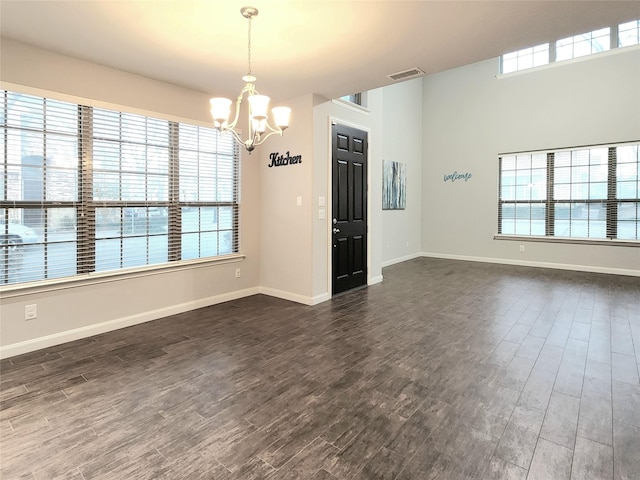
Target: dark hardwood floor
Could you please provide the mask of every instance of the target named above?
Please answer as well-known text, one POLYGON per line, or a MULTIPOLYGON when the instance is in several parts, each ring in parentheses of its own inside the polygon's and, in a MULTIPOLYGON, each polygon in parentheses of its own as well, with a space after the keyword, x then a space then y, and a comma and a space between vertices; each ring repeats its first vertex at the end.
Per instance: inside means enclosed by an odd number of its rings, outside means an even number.
POLYGON ((175 316, 5 360, 1 362, 0 462, 2 479, 294 479, 317 480, 380 479, 416 480, 435 479, 640 479, 640 278, 420 258, 384 269, 384 283, 348 293, 313 308, 259 295, 175 316))

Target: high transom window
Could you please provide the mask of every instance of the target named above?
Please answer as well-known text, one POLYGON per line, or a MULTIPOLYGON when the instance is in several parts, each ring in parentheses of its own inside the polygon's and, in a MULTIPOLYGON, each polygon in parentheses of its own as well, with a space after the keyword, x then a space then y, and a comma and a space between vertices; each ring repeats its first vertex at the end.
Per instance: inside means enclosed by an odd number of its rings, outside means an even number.
POLYGON ((549 63, 549 43, 538 45, 538 46, 522 49, 518 51, 503 55, 501 58, 501 73, 505 74, 544 65, 549 63))
POLYGON ((507 74, 540 66, 595 54, 615 49, 638 45, 640 41, 640 20, 633 21, 572 36, 536 46, 523 49, 501 55, 500 60, 500 74, 507 74))
POLYGON ((636 20, 628 23, 620 24, 618 28, 618 47, 624 47, 636 45, 640 44, 640 20, 636 20))

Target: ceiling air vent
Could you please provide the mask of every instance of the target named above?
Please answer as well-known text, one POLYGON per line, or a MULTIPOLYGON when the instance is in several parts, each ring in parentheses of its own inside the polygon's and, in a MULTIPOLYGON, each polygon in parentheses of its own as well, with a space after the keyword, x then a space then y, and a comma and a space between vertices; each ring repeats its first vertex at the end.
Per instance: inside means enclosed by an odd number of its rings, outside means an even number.
POLYGON ((406 80, 412 78, 421 76, 426 73, 420 69, 416 67, 410 69, 392 74, 387 75, 387 77, 395 81, 406 80))

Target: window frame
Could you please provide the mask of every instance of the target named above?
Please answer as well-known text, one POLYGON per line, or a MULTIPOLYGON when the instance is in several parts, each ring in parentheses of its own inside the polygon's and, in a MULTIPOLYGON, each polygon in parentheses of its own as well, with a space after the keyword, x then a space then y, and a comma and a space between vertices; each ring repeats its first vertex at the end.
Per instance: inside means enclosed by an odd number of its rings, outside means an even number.
POLYGON ((606 52, 616 47, 612 41, 612 32, 618 30, 607 25, 606 27, 559 39, 554 42, 554 62, 562 62, 606 52), (566 49, 571 51, 570 56, 558 60, 558 51, 561 49, 566 49), (597 50, 596 46, 598 45, 597 40, 601 38, 607 39, 605 47, 601 50, 597 50), (589 53, 580 53, 577 49, 581 44, 588 45, 589 53), (606 30, 606 35, 600 33, 606 30))
MULTIPOLYGON (((635 198, 618 198, 617 191, 618 180, 617 175, 618 164, 617 157, 617 147, 636 146, 640 157, 640 140, 612 144, 592 145, 567 148, 535 151, 502 153, 498 155, 498 202, 497 233, 493 239, 515 239, 520 240, 588 244, 601 244, 640 247, 640 191, 635 198), (558 198, 556 191, 557 185, 566 185, 570 188, 576 185, 581 185, 586 182, 565 182, 561 184, 556 181, 556 154, 569 152, 572 158, 574 152, 607 148, 606 162, 607 176, 605 198, 584 198, 580 196, 576 198, 558 198), (503 198, 503 185, 504 173, 512 171, 503 169, 503 162, 505 157, 534 154, 546 154, 546 195, 543 200, 531 199, 503 198), (605 237, 559 236, 555 235, 557 205, 585 205, 604 204, 605 212, 605 237), (504 207, 512 205, 545 205, 545 235, 518 234, 514 223, 514 232, 503 233, 504 207), (636 204, 636 239, 618 238, 618 211, 620 204, 631 203, 636 204)), ((590 186, 601 182, 589 180, 586 184, 590 186)), ((519 218, 514 212, 514 222, 519 218)), ((585 166, 589 168, 593 165, 589 162, 585 166)), ((571 163, 569 168, 577 167, 571 163)), ((636 164, 640 165, 640 158, 636 164)), ((531 223, 531 214, 528 221, 531 223)), ((588 217, 587 222, 591 221, 588 217)))
POLYGON ((506 75, 513 73, 543 66, 551 63, 551 51, 552 47, 549 42, 511 52, 500 56, 500 73, 506 75), (514 70, 504 71, 505 65, 509 63, 509 61, 515 61, 516 68, 514 70), (535 60, 539 60, 540 54, 546 54, 546 61, 540 63, 535 60), (531 66, 525 66, 530 62, 520 62, 522 60, 531 58, 531 66), (520 67, 521 63, 524 66, 520 67))
MULTIPOLYGON (((0 204, 0 211, 5 212, 5 217, 9 216, 9 209, 26 208, 44 212, 50 208, 74 208, 76 215, 76 233, 73 241, 76 252, 75 275, 47 277, 46 273, 39 274, 38 279, 14 282, 7 276, 0 285, 1 296, 14 295, 39 290, 57 289, 63 286, 105 281, 113 278, 146 275, 186 268, 198 268, 204 265, 239 261, 245 257, 241 252, 240 214, 241 152, 235 141, 231 143, 234 152, 226 157, 232 159, 232 201, 184 201, 179 194, 178 167, 180 147, 177 141, 177 129, 181 125, 211 130, 218 134, 211 125, 189 119, 178 118, 56 93, 3 82, 1 90, 4 98, 5 93, 31 96, 49 100, 75 104, 78 109, 78 131, 76 136, 78 161, 77 172, 77 197, 72 201, 24 200, 10 200, 6 197, 7 175, 3 180, 4 188, 0 204), (86 126, 92 121, 91 113, 95 107, 120 113, 140 115, 153 120, 167 121, 170 132, 169 176, 168 199, 155 202, 146 200, 139 204, 130 201, 116 202, 107 202, 93 199, 93 189, 92 130, 86 126), (96 209, 106 206, 117 208, 139 207, 148 208, 162 207, 167 209, 167 234, 175 248, 167 247, 167 260, 160 263, 149 263, 103 271, 95 271, 96 237, 96 209), (202 207, 231 207, 231 252, 182 260, 180 245, 183 233, 179 215, 183 208, 197 208, 202 207), (90 253, 80 260, 80 251, 89 251, 90 253)), ((4 171, 8 168, 7 147, 5 142, 5 159, 2 164, 4 171)), ((2 126, 3 136, 9 127, 3 122, 2 126)), ((215 231, 222 231, 222 227, 218 224, 215 231)), ((46 232, 50 227, 42 225, 46 232)), ((49 245, 43 240, 40 244, 49 245)), ((46 135, 46 128, 41 131, 46 135)), ((6 267, 7 261, 0 268, 6 267)), ((145 238, 149 235, 148 229, 145 238)))
MULTIPOLYGON (((603 55, 632 47, 640 47, 640 42, 622 45, 621 46, 619 38, 621 27, 636 22, 636 39, 638 37, 637 30, 640 29, 640 19, 618 24, 605 25, 600 28, 590 31, 584 32, 580 34, 558 39, 551 39, 548 43, 548 62, 544 64, 529 66, 505 72, 503 66, 507 62, 515 60, 516 64, 521 56, 526 56, 528 51, 532 52, 537 48, 546 44, 531 46, 519 50, 504 53, 499 56, 498 69, 498 78, 548 67, 560 64, 565 64, 590 58, 596 55, 603 55), (594 47, 594 34, 607 29, 608 29, 608 45, 601 51, 593 51, 594 47), (591 52, 586 54, 579 55, 575 56, 575 46, 580 43, 589 43, 591 52), (563 48, 570 45, 572 54, 569 58, 557 59, 558 48, 563 48)), ((596 38, 605 38, 605 36, 596 35, 596 38)), ((629 28, 623 32, 633 30, 633 28, 629 28)))
POLYGON ((631 21, 619 24, 615 30, 616 36, 615 48, 625 48, 638 45, 640 44, 640 19, 631 21), (624 37, 623 33, 629 32, 634 30, 635 34, 635 42, 623 45, 621 45, 623 36, 624 37), (632 27, 627 27, 632 24, 636 24, 632 27))
POLYGON ((360 91, 359 93, 355 93, 342 96, 340 99, 358 106, 364 106, 363 103, 363 95, 360 91))

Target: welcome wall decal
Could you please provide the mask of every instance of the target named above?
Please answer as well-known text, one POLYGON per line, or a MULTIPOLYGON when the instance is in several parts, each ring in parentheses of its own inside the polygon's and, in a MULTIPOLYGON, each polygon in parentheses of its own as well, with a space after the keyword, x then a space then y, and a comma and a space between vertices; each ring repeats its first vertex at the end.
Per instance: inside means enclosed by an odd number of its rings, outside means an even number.
POLYGON ((452 172, 454 173, 444 175, 444 182, 451 181, 452 183, 456 181, 457 180, 462 180, 462 178, 465 182, 469 180, 472 176, 473 175, 469 172, 463 173, 459 173, 456 171, 452 172))
POLYGON ((274 152, 269 155, 271 162, 267 167, 275 167, 291 165, 302 163, 302 156, 300 155, 290 156, 290 152, 287 150, 286 154, 282 155, 278 152, 274 152))

